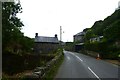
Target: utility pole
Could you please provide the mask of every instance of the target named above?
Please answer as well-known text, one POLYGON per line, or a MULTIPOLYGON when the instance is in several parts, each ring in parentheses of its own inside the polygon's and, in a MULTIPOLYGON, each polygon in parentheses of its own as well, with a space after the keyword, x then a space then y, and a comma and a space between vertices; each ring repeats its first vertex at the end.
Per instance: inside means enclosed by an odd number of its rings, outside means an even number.
POLYGON ((60 26, 60 47, 62 50, 62 26, 60 26))
POLYGON ((60 43, 62 40, 62 26, 60 26, 60 43))

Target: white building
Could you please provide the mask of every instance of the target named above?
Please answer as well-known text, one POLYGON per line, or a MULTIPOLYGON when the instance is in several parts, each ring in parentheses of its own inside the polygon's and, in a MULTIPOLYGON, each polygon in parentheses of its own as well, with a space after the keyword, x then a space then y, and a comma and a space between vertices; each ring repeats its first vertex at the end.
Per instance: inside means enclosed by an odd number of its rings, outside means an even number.
POLYGON ((104 36, 101 36, 93 38, 90 39, 90 43, 95 42, 100 42, 103 37, 104 36))

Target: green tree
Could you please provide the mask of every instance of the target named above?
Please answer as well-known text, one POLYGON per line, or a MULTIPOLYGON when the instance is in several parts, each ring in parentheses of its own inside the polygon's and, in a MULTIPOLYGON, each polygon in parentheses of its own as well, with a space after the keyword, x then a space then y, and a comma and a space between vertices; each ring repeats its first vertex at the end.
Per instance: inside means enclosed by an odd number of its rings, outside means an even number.
POLYGON ((84 37, 85 41, 85 42, 89 42, 90 38, 93 38, 97 36, 96 34, 95 36, 95 32, 94 34, 93 29, 89 29, 89 31, 88 29, 84 37))
POLYGON ((120 20, 118 20, 116 21, 109 26, 104 30, 104 34, 105 38, 111 41, 116 41, 120 40, 120 20))
POLYGON ((2 5, 2 27, 3 25, 2 32, 2 37, 3 45, 2 43, 3 49, 3 53, 8 52, 17 54, 21 54, 27 52, 27 51, 31 51, 32 46, 33 48, 33 43, 34 43, 33 39, 29 38, 30 37, 25 37, 23 33, 20 31, 22 26, 24 26, 22 22, 20 20, 16 15, 17 13, 21 13, 22 12, 22 8, 20 4, 21 3, 9 2, 3 2, 2 5))
POLYGON ((13 51, 13 47, 18 47, 19 46, 18 41, 19 43, 19 39, 22 35, 23 37, 23 35, 20 30, 23 25, 24 24, 20 21, 21 20, 17 18, 16 15, 17 13, 21 13, 21 8, 22 10, 20 3, 10 2, 3 2, 2 5, 2 26, 3 26, 2 30, 2 34, 3 48, 3 53, 8 50, 9 51, 13 51))
POLYGON ((28 38, 30 37, 24 36, 26 37, 22 38, 21 39, 22 51, 23 49, 24 53, 28 53, 32 51, 34 46, 34 39, 28 38))
POLYGON ((103 31, 102 27, 103 25, 103 21, 101 20, 97 21, 96 21, 92 27, 94 34, 99 35, 99 36, 103 35, 103 31))

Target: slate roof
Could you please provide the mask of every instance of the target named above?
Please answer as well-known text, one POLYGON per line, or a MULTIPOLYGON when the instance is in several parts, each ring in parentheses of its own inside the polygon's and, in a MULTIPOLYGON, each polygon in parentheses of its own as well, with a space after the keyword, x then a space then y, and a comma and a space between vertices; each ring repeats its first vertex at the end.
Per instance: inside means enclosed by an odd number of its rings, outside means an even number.
POLYGON ((73 36, 81 36, 85 35, 85 32, 80 32, 75 35, 73 36))
POLYGON ((35 42, 45 42, 54 43, 58 43, 58 41, 59 43, 58 38, 54 37, 48 37, 42 36, 39 36, 35 37, 35 42))

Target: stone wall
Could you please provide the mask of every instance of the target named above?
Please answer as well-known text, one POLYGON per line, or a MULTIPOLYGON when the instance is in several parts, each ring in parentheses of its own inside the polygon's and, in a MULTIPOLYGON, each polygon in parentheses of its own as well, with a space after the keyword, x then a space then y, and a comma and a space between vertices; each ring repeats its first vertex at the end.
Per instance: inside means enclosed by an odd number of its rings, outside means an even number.
POLYGON ((34 80, 32 79, 38 80, 42 80, 42 79, 46 74, 53 66, 54 65, 56 65, 61 58, 63 54, 62 53, 58 53, 60 54, 55 57, 44 66, 36 67, 32 72, 32 73, 25 74, 24 77, 25 78, 29 80, 34 80))
POLYGON ((35 44, 34 51, 35 49, 35 53, 50 53, 56 51, 58 49, 59 45, 58 43, 45 43, 41 42, 43 43, 36 42, 35 44))

